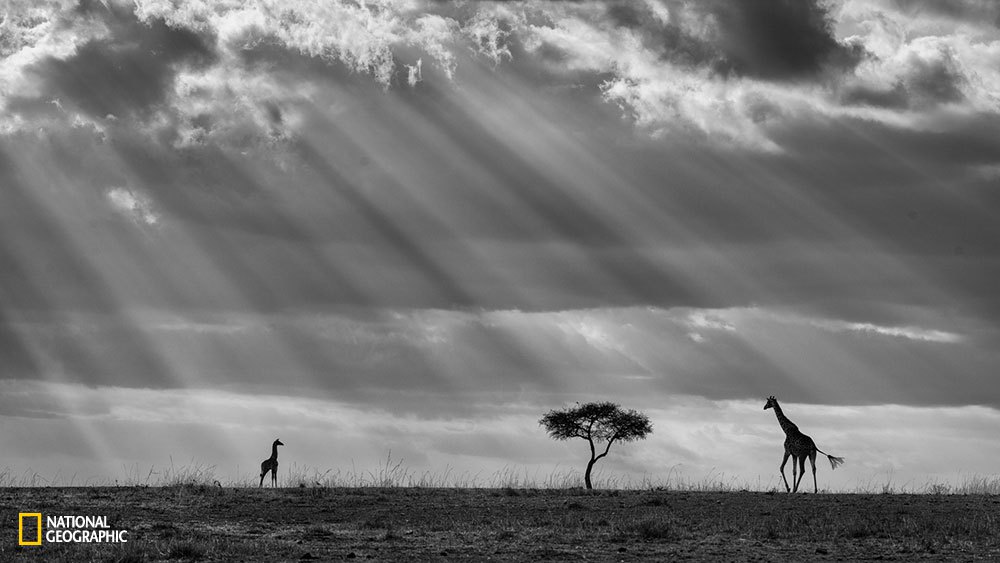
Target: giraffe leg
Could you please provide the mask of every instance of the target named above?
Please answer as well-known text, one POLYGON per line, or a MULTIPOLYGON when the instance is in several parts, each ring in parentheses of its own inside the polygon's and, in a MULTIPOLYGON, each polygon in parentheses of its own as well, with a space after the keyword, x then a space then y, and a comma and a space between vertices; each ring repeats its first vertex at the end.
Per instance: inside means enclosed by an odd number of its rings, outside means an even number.
POLYGON ((792 491, 793 493, 797 492, 798 484, 799 481, 797 471, 798 461, 798 457, 793 455, 792 458, 793 482, 792 491))
POLYGON ((815 462, 817 453, 814 449, 809 457, 810 465, 811 465, 812 473, 814 480, 814 493, 818 494, 818 486, 816 476, 816 464, 815 462))
POLYGON ((796 482, 795 489, 797 490, 804 476, 805 470, 805 463, 807 458, 808 457, 804 455, 798 458, 797 458, 799 469, 798 481, 796 482))
POLYGON ((259 488, 262 487, 263 481, 266 474, 266 471, 262 471, 261 475, 260 476, 260 481, 259 488))
MULTIPOLYGON (((789 457, 789 453, 786 449, 780 467, 780 471, 786 488, 786 492, 790 492, 791 490, 788 483, 787 479, 785 475, 785 466, 787 461, 789 457)), ((793 472, 794 470, 794 462, 793 464, 793 472)), ((793 478, 794 481, 794 475, 793 478)))

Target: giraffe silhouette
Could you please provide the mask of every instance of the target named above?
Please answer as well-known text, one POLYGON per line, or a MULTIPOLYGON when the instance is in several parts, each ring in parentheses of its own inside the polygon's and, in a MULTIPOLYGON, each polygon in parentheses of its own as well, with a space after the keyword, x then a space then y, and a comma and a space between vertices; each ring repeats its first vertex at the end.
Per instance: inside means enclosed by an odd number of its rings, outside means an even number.
POLYGON ((797 492, 801 480, 804 475, 806 458, 810 461, 814 482, 814 492, 818 494, 818 487, 816 479, 816 466, 815 462, 817 452, 827 455, 833 470, 843 463, 845 458, 829 455, 817 448, 812 438, 801 432, 796 425, 785 416, 775 396, 770 396, 763 409, 773 408, 778 421, 786 436, 784 444, 784 453, 780 469, 787 492, 797 492), (793 466, 793 487, 789 487, 784 471, 787 460, 791 455, 793 466))
POLYGON ((276 474, 278 466, 278 462, 277 460, 278 454, 277 447, 285 445, 277 438, 272 445, 272 455, 261 463, 261 471, 259 489, 262 485, 265 476, 270 470, 271 476, 272 487, 276 486, 276 474))

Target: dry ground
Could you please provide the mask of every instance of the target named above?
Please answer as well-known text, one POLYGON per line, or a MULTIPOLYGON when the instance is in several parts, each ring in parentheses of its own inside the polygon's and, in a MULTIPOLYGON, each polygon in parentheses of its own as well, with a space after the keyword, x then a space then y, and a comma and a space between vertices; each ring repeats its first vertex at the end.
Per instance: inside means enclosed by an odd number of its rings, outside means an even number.
POLYGON ((337 561, 536 560, 591 561, 690 560, 694 561, 915 560, 1000 560, 1000 496, 956 495, 781 494, 748 492, 704 492, 481 489, 365 488, 309 488, 269 489, 223 488, 200 485, 165 487, 0 489, 3 525, 0 552, 1 561, 337 561), (48 514, 107 515, 112 527, 130 530, 130 542, 124 545, 51 544, 38 547, 17 547, 17 513, 32 511, 48 514))

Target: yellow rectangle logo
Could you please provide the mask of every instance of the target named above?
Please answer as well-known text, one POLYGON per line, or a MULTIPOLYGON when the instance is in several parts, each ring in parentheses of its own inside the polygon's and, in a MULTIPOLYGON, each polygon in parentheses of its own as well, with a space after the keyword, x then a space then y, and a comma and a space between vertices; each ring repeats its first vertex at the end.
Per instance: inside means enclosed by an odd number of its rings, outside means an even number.
POLYGON ((18 520, 18 544, 21 546, 38 546, 42 545, 42 513, 19 513, 18 520), (24 522, 26 518, 35 518, 36 520, 37 539, 34 541, 26 541, 24 537, 24 522))

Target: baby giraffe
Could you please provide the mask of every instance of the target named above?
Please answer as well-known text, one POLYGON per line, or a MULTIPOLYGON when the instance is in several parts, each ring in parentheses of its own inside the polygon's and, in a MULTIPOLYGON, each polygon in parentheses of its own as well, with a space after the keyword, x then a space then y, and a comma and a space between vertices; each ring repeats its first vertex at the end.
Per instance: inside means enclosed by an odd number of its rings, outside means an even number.
POLYGON ((784 455, 780 469, 786 488, 786 492, 797 492, 798 486, 804 474, 806 457, 810 460, 814 482, 814 492, 818 494, 818 487, 816 481, 816 469, 815 462, 817 452, 822 453, 829 458, 832 468, 835 469, 844 462, 844 458, 832 456, 818 449, 812 439, 800 431, 797 426, 784 415, 775 397, 771 395, 763 409, 773 408, 779 423, 786 436, 784 444, 784 455), (790 488, 783 470, 790 455, 793 461, 793 487, 790 488), (796 465, 798 469, 798 474, 796 478, 796 465))
POLYGON ((270 458, 264 460, 261 464, 260 482, 259 487, 262 487, 264 477, 270 470, 271 474, 272 487, 276 486, 276 474, 278 466, 278 460, 277 462, 278 453, 277 446, 285 445, 277 438, 272 445, 272 452, 270 458))

